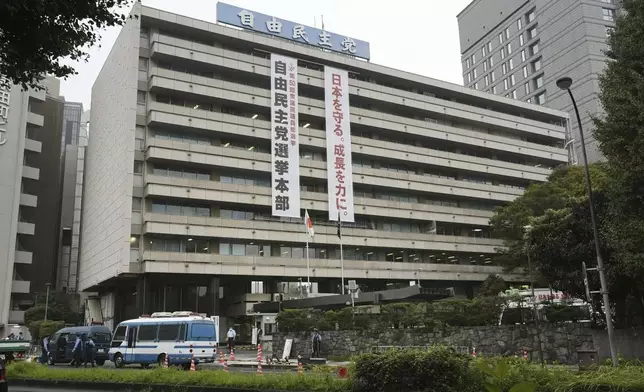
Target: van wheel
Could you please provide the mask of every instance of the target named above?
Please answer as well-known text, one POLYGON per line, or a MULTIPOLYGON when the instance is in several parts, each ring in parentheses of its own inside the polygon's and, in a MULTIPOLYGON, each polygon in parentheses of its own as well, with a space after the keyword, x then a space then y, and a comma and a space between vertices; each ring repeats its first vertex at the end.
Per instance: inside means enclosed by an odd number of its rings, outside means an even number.
POLYGON ((97 360, 96 363, 97 366, 103 366, 105 364, 105 360, 97 360))
POLYGON ((190 363, 186 364, 183 364, 181 365, 183 370, 187 371, 190 370, 190 363))
POLYGON ((116 353, 114 356, 114 363, 116 368, 122 368, 124 367, 124 363, 122 355, 120 353, 116 353))
POLYGON ((157 365, 162 368, 163 367, 165 366, 165 359, 166 355, 163 353, 159 355, 157 359, 157 365))
POLYGON ((148 369, 150 365, 151 364, 145 363, 141 363, 141 367, 144 369, 148 369))

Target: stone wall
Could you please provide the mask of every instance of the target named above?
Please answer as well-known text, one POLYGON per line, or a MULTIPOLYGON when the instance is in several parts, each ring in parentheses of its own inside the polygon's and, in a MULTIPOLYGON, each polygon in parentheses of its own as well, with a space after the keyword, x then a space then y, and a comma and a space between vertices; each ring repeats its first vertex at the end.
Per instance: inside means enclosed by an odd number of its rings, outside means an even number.
MULTIPOLYGON (((569 364, 578 364, 578 350, 594 350, 593 333, 588 324, 570 324, 548 325, 540 327, 540 335, 535 327, 519 325, 509 326, 458 327, 435 330, 430 332, 415 330, 399 330, 393 329, 383 332, 373 330, 361 331, 321 331, 322 341, 321 348, 323 357, 346 357, 379 349, 383 350, 393 346, 424 347, 435 345, 449 346, 460 352, 471 353, 472 347, 476 348, 477 354, 487 356, 501 355, 506 356, 523 355, 523 350, 527 351, 530 359, 537 361, 539 357, 539 340, 541 344, 544 360, 569 364)), ((275 353, 281 357, 285 339, 294 339, 291 356, 301 355, 309 356, 312 351, 310 333, 296 333, 292 334, 274 334, 273 339, 275 353)))

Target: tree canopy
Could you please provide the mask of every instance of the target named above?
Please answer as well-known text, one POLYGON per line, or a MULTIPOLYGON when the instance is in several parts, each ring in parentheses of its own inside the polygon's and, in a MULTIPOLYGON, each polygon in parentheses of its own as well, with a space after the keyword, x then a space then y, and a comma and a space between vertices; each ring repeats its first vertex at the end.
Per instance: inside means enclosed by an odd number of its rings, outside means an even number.
POLYGON ((8 0, 0 2, 0 74, 24 88, 38 88, 39 82, 46 74, 58 77, 65 77, 76 74, 74 67, 63 63, 64 58, 74 61, 88 61, 88 49, 100 40, 99 30, 112 26, 121 25, 128 19, 126 15, 119 12, 120 8, 128 6, 133 0, 8 0))

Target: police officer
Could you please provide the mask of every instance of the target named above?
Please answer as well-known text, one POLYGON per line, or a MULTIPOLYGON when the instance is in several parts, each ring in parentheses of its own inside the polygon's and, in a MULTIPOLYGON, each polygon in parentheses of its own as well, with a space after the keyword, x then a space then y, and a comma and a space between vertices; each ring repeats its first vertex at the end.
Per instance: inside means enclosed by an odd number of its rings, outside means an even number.
POLYGON ((91 336, 87 336, 87 338, 84 343, 86 344, 84 345, 85 351, 85 361, 84 366, 87 367, 89 362, 92 367, 96 366, 94 364, 94 354, 95 344, 92 339, 91 336))

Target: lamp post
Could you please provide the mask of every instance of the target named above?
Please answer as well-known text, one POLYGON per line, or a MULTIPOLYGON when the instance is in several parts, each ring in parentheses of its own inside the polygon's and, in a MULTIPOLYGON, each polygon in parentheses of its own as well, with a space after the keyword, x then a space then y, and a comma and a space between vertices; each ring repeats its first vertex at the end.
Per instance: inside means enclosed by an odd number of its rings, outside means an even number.
POLYGON ((531 235, 530 237, 532 227, 529 225, 524 226, 526 238, 526 253, 528 264, 532 301, 533 309, 533 313, 535 320, 535 326, 537 330, 538 338, 540 362, 543 366, 544 362, 543 351, 541 339, 541 335, 539 317, 536 300, 534 285, 534 279, 532 267, 531 262, 530 247, 531 239, 531 235))
POLYGON ((46 283, 46 300, 44 317, 44 321, 47 321, 48 311, 48 304, 50 289, 51 283, 46 283))
POLYGON ((559 79, 556 83, 559 88, 568 92, 572 102, 578 123, 582 154, 584 161, 584 165, 586 185, 588 195, 596 256, 597 264, 597 269, 599 273, 604 310, 606 318, 606 323, 613 366, 618 366, 618 356, 614 340, 614 331, 611 313, 608 285, 605 274, 604 264, 601 252, 599 235, 595 210, 593 200, 591 180, 589 170, 583 129, 578 108, 573 94, 570 88, 573 82, 570 77, 564 77, 559 79))

